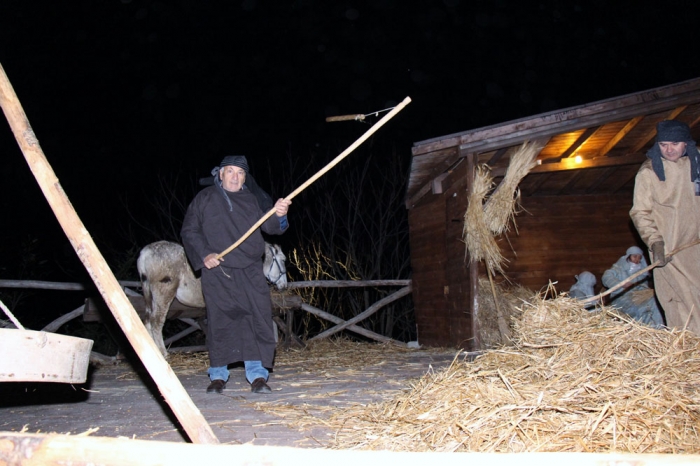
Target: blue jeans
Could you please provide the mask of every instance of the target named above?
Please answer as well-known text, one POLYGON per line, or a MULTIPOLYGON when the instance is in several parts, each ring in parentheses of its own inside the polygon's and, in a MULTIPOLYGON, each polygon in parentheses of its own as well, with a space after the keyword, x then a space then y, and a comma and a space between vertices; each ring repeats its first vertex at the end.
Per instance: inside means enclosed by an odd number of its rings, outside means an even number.
MULTIPOLYGON (((246 376, 246 378, 250 384, 257 378, 262 378, 267 382, 269 375, 269 371, 264 367, 262 365, 261 361, 244 361, 246 376)), ((208 374, 211 380, 221 380, 228 381, 229 377, 229 371, 227 366, 222 366, 218 367, 208 367, 208 374)))

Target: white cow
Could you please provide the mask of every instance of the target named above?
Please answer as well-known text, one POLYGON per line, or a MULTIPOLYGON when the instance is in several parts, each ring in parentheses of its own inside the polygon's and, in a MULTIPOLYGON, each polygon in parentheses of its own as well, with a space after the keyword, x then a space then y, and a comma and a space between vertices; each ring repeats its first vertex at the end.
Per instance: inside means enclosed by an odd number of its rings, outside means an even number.
MULTIPOLYGON (((158 241, 145 246, 141 251, 137 261, 137 266, 145 300, 146 313, 144 319, 145 327, 166 359, 168 354, 163 341, 162 330, 172 301, 177 298, 179 302, 187 306, 201 308, 205 307, 200 279, 195 276, 189 264, 183 247, 179 244, 167 241, 158 241)), ((281 290, 286 288, 287 282, 285 263, 286 258, 279 246, 265 242, 265 257, 263 263, 263 271, 269 282, 281 290)))

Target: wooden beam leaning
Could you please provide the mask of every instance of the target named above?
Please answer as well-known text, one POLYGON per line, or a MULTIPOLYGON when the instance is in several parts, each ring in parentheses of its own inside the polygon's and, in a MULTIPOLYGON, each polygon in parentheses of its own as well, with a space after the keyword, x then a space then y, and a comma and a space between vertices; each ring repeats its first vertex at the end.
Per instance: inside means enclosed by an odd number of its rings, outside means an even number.
POLYGON ((211 428, 194 404, 177 377, 163 357, 145 328, 69 200, 44 154, 36 136, 2 66, 0 64, 0 104, 28 164, 62 228, 126 336, 191 440, 196 443, 219 443, 211 428))

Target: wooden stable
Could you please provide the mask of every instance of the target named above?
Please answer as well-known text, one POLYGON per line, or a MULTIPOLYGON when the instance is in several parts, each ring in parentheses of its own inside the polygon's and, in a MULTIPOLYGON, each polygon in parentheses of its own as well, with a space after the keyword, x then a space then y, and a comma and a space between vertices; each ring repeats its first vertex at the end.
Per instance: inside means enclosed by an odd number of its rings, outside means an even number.
POLYGON ((574 276, 585 270, 595 273, 600 290, 600 277, 630 246, 637 245, 645 249, 629 217, 636 173, 651 145, 655 143, 657 121, 674 119, 688 123, 696 140, 700 137, 700 82, 699 78, 672 85, 418 142, 412 147, 412 162, 406 197, 410 234, 413 293, 419 342, 424 345, 455 346, 472 350, 482 349, 473 336, 478 334, 473 317, 479 310, 477 290, 479 276, 485 273, 483 265, 469 263, 462 236, 469 191, 475 166, 487 163, 497 185, 501 181, 508 166, 510 156, 523 142, 537 139, 547 142, 537 157, 538 164, 520 183, 522 211, 516 216, 517 228, 499 240, 508 279, 537 292, 555 281, 557 290, 566 291, 575 281, 574 276))

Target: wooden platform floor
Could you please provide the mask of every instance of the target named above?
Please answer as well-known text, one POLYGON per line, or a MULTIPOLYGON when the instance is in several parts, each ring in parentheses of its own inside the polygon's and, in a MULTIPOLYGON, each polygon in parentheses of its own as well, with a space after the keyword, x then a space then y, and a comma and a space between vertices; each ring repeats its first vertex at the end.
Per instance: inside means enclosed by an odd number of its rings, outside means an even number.
MULTIPOLYGON (((311 359, 303 352, 291 352, 280 357, 270 378, 271 394, 252 394, 241 367, 231 368, 231 377, 223 394, 207 394, 205 389, 209 382, 206 372, 199 367, 195 370, 173 367, 184 387, 209 424, 221 443, 320 448, 327 447, 335 432, 321 422, 301 427, 289 425, 287 416, 279 414, 289 408, 327 413, 358 403, 367 404, 391 399, 402 391, 410 389, 410 384, 431 370, 439 370, 449 366, 457 353, 453 350, 421 350, 402 352, 381 352, 363 361, 353 360, 351 352, 341 357, 330 356, 321 365, 317 354, 311 359)), ((40 383, 0 383, 0 431, 40 433, 68 433, 76 435, 97 429, 92 435, 178 442, 188 442, 187 436, 177 427, 177 422, 146 372, 135 364, 123 362, 118 365, 91 368, 88 382, 83 385, 40 383)))

